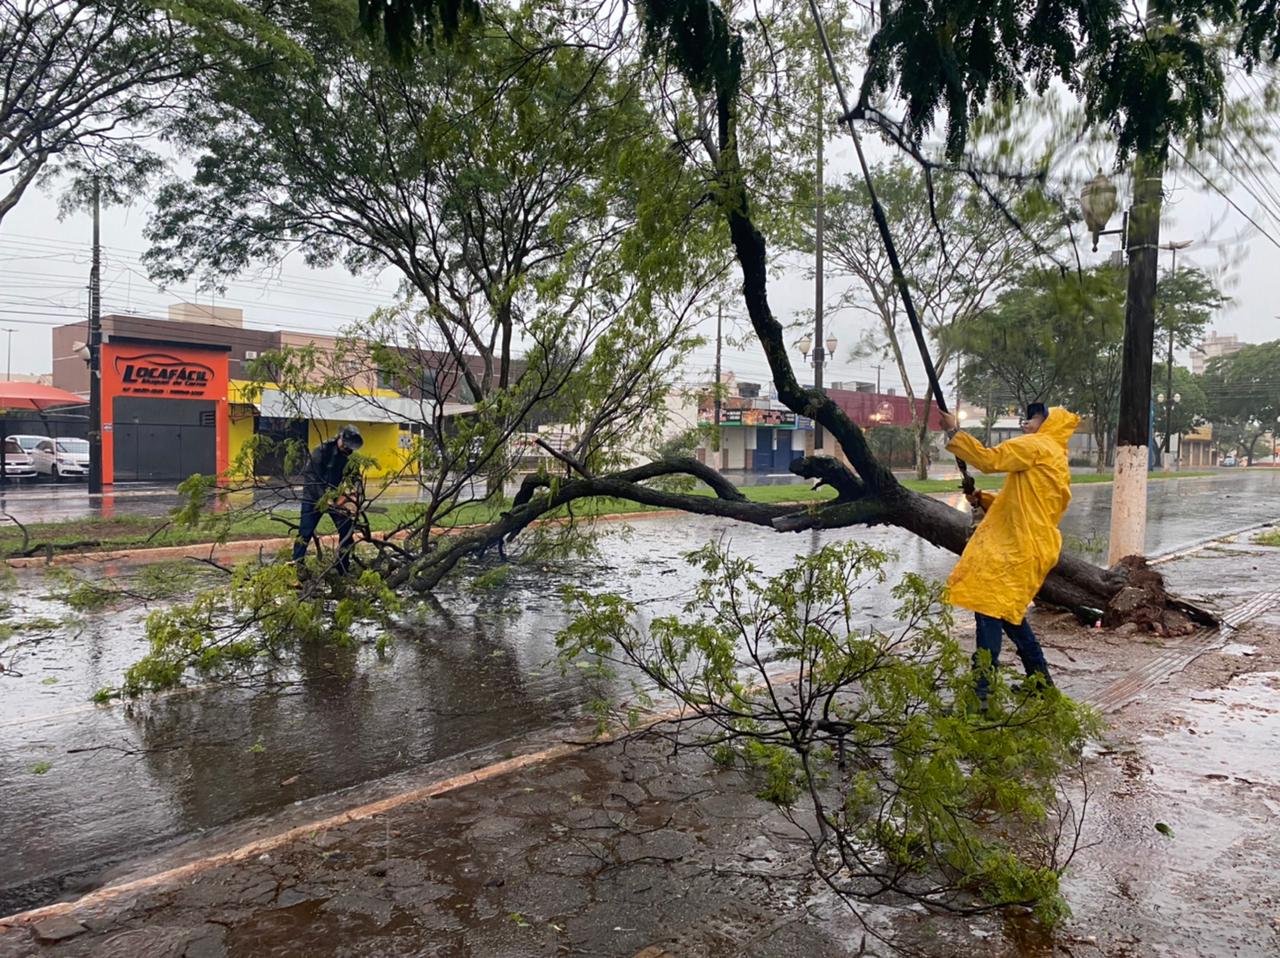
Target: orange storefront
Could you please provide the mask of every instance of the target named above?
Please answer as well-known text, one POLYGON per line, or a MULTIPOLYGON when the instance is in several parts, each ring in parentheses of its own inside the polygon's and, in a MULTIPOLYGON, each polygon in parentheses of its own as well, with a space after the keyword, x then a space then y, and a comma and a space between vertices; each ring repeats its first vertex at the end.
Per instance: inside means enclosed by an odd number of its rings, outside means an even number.
POLYGON ((144 340, 112 339, 101 348, 103 482, 182 480, 194 473, 216 474, 227 468, 229 428, 228 403, 228 347, 208 347, 144 340))

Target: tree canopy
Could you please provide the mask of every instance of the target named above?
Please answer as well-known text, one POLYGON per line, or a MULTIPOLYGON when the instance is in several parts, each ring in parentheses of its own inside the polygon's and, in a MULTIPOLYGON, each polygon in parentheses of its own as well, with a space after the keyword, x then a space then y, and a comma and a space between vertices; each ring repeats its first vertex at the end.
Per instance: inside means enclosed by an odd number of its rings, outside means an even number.
POLYGON ((1226 104, 1225 73, 1233 54, 1247 71, 1280 53, 1280 21, 1275 0, 1152 0, 1145 11, 1117 0, 1048 0, 1031 4, 966 2, 947 0, 896 0, 880 4, 881 23, 868 44, 869 65, 861 92, 860 107, 865 113, 881 94, 892 93, 906 104, 906 135, 916 143, 940 121, 945 124, 946 152, 955 159, 964 152, 974 117, 989 103, 1043 93, 1053 81, 1064 85, 1082 101, 1090 124, 1113 131, 1121 159, 1132 152, 1164 154, 1171 138, 1197 143, 1222 119, 1226 104))
MULTIPOLYGON (((947 331, 979 314, 1032 263, 1049 256, 1065 237, 1063 217, 1032 188, 1017 198, 1018 224, 964 178, 947 172, 927 180, 901 157, 871 170, 880 203, 893 225, 899 260, 925 329, 933 341, 932 358, 939 377, 946 380, 955 352, 956 340, 947 331)), ((876 353, 893 360, 906 395, 912 400, 918 478, 927 478, 927 415, 920 414, 909 361, 916 351, 899 296, 895 271, 875 229, 866 189, 860 177, 851 177, 830 195, 827 246, 834 274, 854 279, 839 304, 872 317, 873 323, 854 351, 859 355, 876 353)), ((931 392, 924 396, 924 409, 932 402, 931 392)))
POLYGON ((3 0, 0 4, 0 60, 6 76, 0 88, 0 223, 37 180, 64 174, 74 178, 69 202, 88 196, 93 178, 108 201, 136 193, 163 164, 145 140, 184 108, 186 84, 205 64, 193 41, 192 30, 169 14, 166 4, 141 0, 3 0))
POLYGON ((1219 447, 1226 450, 1239 446, 1251 464, 1258 439, 1264 434, 1280 428, 1280 339, 1264 343, 1246 345, 1233 354, 1213 358, 1208 362, 1203 379, 1203 388, 1208 401, 1209 415, 1219 447))

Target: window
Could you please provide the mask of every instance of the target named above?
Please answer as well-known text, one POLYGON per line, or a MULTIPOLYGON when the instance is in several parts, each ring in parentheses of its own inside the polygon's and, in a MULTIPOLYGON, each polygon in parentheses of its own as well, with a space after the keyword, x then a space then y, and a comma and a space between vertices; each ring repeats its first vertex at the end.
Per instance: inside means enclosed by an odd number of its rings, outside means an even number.
POLYGON ((432 401, 439 399, 437 375, 436 370, 429 368, 422 368, 421 375, 420 387, 423 398, 432 401))
POLYGON ((51 442, 47 440, 39 442, 36 448, 39 451, 49 453, 53 453, 53 447, 51 442))

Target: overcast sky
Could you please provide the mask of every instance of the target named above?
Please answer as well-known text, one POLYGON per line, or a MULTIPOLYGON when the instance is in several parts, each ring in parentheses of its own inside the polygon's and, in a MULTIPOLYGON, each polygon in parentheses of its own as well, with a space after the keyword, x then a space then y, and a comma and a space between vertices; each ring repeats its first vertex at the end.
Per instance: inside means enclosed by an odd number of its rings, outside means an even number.
MULTIPOLYGON (((390 269, 377 276, 353 277, 337 268, 320 271, 308 269, 298 257, 280 264, 268 264, 234 282, 225 296, 216 298, 187 289, 161 290, 149 281, 140 262, 147 205, 142 201, 129 208, 108 208, 103 215, 103 311, 164 316, 168 304, 181 300, 243 307, 247 326, 330 333, 394 299, 397 277, 390 269)), ((1248 187, 1230 179, 1218 183, 1240 210, 1198 180, 1190 183, 1186 176, 1171 177, 1161 240, 1192 240, 1193 246, 1179 254, 1181 264, 1194 264, 1213 272, 1233 300, 1213 324, 1220 333, 1237 333, 1243 341, 1258 342, 1280 337, 1280 249, 1265 233, 1280 240, 1280 224, 1266 207, 1280 214, 1280 204, 1264 199, 1270 189, 1280 196, 1280 169, 1273 175, 1248 187)), ((51 327, 86 316, 91 222, 83 213, 59 222, 54 196, 31 191, 0 226, 0 349, 11 343, 13 372, 48 372, 51 368, 51 327)), ((861 315, 828 311, 827 325, 841 343, 825 377, 827 381, 876 380, 871 360, 851 360, 848 352, 869 321, 861 315)), ((774 310, 784 323, 813 308, 813 285, 800 264, 770 285, 774 310)), ((726 351, 723 365, 744 380, 768 381, 767 368, 760 350, 726 351)), ((841 139, 829 148, 829 179, 852 167, 852 149, 841 139)), ((710 346, 696 354, 686 374, 690 380, 708 380, 715 353, 710 346)), ((828 277, 827 303, 837 301, 846 284, 828 277)), ((1100 261, 1116 246, 1114 237, 1104 237, 1098 254, 1087 254, 1100 261)), ((897 385, 895 370, 883 369, 884 386, 897 385)), ((923 382, 920 362, 912 356, 912 379, 923 382)), ((1167 266, 1169 253, 1162 253, 1162 266, 1167 266)), ((714 325, 705 331, 713 339, 714 325)))

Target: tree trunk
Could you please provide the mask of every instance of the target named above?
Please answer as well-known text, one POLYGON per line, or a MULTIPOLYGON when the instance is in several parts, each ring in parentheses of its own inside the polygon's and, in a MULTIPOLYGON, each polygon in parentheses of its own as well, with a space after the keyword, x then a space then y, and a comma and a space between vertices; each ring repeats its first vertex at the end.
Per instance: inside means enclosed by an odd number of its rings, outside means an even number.
POLYGON ((914 438, 915 442, 916 472, 917 479, 922 480, 928 479, 929 473, 928 435, 927 420, 916 427, 914 438))

